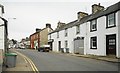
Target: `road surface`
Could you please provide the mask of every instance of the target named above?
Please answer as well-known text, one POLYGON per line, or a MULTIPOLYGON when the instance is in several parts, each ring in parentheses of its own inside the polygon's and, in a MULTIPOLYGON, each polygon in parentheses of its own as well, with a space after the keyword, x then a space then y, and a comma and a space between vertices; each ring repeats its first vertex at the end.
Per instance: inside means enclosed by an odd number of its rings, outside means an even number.
POLYGON ((69 55, 56 53, 46 52, 39 52, 36 50, 26 50, 28 49, 24 50, 18 49, 17 51, 25 55, 31 59, 34 63, 40 72, 41 71, 118 71, 118 65, 117 63, 113 63, 104 61, 94 60, 96 59, 85 58, 73 56, 69 55))

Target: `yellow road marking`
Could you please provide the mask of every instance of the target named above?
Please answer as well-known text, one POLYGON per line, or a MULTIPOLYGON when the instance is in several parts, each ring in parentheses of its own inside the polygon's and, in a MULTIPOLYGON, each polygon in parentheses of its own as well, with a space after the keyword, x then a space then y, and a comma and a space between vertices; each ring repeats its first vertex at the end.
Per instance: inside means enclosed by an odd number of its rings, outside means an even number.
POLYGON ((19 52, 15 51, 16 52, 23 57, 26 63, 30 62, 28 63, 30 64, 32 69, 34 72, 35 73, 39 73, 38 69, 37 68, 33 62, 32 61, 32 60, 27 57, 19 52))
POLYGON ((26 63, 28 63, 26 59, 23 57, 26 63))

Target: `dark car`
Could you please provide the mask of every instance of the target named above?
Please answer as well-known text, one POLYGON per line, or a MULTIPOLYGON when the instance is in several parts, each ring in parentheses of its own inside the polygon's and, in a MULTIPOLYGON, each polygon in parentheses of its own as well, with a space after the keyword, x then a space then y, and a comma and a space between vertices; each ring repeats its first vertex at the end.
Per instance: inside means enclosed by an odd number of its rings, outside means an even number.
POLYGON ((48 45, 45 45, 43 46, 39 48, 38 47, 38 51, 43 52, 49 52, 50 48, 48 45))

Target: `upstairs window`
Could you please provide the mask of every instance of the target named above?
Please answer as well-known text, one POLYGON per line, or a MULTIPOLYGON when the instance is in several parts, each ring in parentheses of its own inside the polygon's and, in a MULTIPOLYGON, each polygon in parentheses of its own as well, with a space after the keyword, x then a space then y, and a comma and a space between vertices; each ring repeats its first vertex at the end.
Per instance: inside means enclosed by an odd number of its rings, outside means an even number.
POLYGON ((57 38, 59 38, 59 32, 57 32, 57 38))
POLYGON ((68 41, 66 39, 65 44, 65 48, 69 47, 68 46, 68 41))
POLYGON ((51 33, 49 37, 50 37, 51 40, 51 33))
POLYGON ((115 25, 115 13, 113 13, 108 15, 107 16, 107 28, 112 27, 116 26, 115 25))
POLYGON ((65 29, 65 37, 67 37, 68 33, 68 29, 65 29))
POLYGON ((97 37, 91 37, 91 49, 97 49, 97 37))
POLYGON ((80 25, 77 25, 76 28, 76 34, 79 34, 80 32, 80 25))
POLYGON ((96 31, 97 29, 97 20, 95 19, 96 20, 92 20, 90 23, 90 31, 93 32, 91 31, 96 31))

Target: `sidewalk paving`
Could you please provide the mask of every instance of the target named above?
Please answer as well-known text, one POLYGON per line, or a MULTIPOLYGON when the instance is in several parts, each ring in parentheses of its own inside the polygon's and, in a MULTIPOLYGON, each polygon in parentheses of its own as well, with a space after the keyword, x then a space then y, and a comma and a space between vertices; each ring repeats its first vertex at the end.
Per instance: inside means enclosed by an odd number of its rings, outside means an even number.
POLYGON ((70 55, 81 57, 94 59, 99 60, 110 62, 115 63, 120 63, 120 60, 117 58, 113 56, 101 56, 89 55, 82 55, 76 54, 72 54, 70 55))
POLYGON ((65 53, 55 52, 51 51, 51 53, 56 53, 69 55, 74 56, 86 58, 89 58, 99 60, 110 62, 115 63, 120 63, 120 59, 116 58, 117 57, 110 55, 112 56, 102 56, 90 55, 83 55, 77 54, 65 53))
POLYGON ((28 72, 26 73, 31 72, 32 72, 32 70, 30 64, 26 61, 25 60, 21 55, 17 54, 16 65, 16 66, 12 68, 8 68, 4 66, 3 67, 3 73, 5 72, 9 72, 8 73, 12 71, 14 72, 16 71, 19 72, 17 71, 22 72, 28 72))

